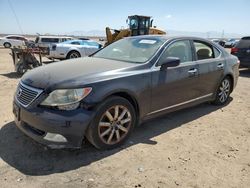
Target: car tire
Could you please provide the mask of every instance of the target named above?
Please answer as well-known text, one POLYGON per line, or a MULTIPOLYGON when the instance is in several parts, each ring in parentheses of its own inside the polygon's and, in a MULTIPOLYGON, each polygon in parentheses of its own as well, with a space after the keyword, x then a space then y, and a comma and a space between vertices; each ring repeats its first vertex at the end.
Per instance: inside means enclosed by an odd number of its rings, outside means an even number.
POLYGON ((218 105, 223 105, 228 102, 230 94, 232 90, 232 82, 230 78, 229 77, 225 77, 221 82, 218 88, 216 93, 216 97, 214 101, 213 100, 213 104, 218 105))
POLYGON ((10 48, 11 46, 12 45, 8 42, 4 43, 4 45, 5 48, 10 48))
POLYGON ((68 53, 66 58, 68 59, 72 59, 81 57, 80 53, 76 51, 71 51, 68 53))
POLYGON ((127 140, 133 129, 136 123, 136 115, 135 110, 133 106, 129 101, 124 98, 116 96, 112 96, 99 105, 96 110, 96 114, 94 118, 87 131, 86 136, 90 143, 98 149, 104 150, 105 149, 112 149, 121 145, 127 140))

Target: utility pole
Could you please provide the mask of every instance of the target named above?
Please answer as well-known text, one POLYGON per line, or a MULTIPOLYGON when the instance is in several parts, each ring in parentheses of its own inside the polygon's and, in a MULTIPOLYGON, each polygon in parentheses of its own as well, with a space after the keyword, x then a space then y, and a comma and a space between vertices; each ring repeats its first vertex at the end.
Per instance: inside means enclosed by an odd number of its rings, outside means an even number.
POLYGON ((223 28, 221 38, 224 39, 224 30, 223 28))

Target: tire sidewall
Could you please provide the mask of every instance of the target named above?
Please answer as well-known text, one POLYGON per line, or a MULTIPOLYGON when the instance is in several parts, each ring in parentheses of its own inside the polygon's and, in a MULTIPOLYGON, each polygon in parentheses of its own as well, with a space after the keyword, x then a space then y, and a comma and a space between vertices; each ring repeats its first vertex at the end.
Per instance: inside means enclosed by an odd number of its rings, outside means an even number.
POLYGON ((134 128, 136 123, 136 115, 135 110, 131 103, 127 100, 125 98, 119 97, 114 96, 109 98, 99 105, 96 110, 96 114, 93 119, 89 127, 88 128, 87 133, 86 135, 88 139, 96 148, 101 149, 111 149, 117 147, 121 145, 128 139, 134 128), (131 115, 131 123, 130 128, 126 136, 119 142, 115 144, 111 145, 105 144, 100 138, 98 132, 98 128, 100 120, 104 113, 110 108, 115 105, 122 105, 126 107, 129 111, 131 115))
POLYGON ((4 43, 4 45, 5 48, 10 48, 11 46, 12 45, 8 42, 4 43))

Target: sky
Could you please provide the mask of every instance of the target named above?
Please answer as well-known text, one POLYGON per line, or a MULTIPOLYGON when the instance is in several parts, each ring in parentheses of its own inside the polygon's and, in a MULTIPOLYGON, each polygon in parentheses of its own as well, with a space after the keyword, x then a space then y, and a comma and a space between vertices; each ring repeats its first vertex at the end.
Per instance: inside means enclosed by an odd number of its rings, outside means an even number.
POLYGON ((235 33, 243 35, 250 35, 250 0, 171 0, 127 0, 123 1, 115 0, 30 0, 0 0, 0 33, 11 34, 34 34, 38 33, 43 34, 47 33, 56 34, 63 34, 77 31, 104 30, 106 26, 113 28, 119 29, 126 26, 126 22, 127 16, 136 14, 152 16, 154 20, 154 25, 166 31, 171 30, 197 32, 208 32, 213 31, 229 33, 235 33))

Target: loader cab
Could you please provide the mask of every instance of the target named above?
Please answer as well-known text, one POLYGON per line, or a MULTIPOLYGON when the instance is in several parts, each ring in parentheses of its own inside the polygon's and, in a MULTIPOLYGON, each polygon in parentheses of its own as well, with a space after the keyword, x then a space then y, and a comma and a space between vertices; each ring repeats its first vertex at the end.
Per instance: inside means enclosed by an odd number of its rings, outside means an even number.
POLYGON ((149 19, 152 17, 145 16, 133 15, 128 17, 128 21, 129 27, 131 31, 131 36, 144 35, 148 35, 149 33, 149 29, 152 25, 152 21, 154 20, 149 19))

